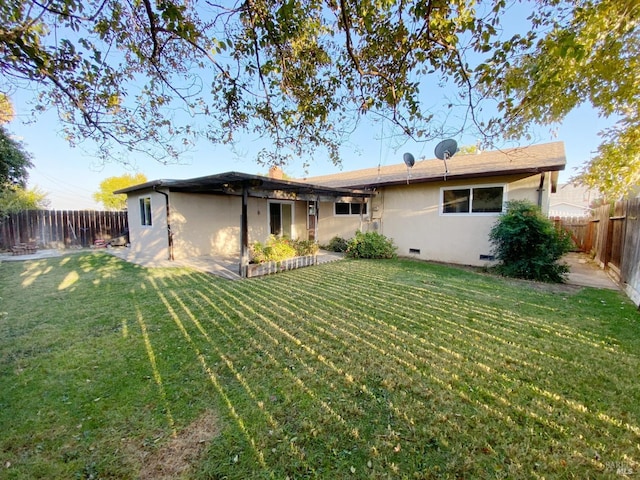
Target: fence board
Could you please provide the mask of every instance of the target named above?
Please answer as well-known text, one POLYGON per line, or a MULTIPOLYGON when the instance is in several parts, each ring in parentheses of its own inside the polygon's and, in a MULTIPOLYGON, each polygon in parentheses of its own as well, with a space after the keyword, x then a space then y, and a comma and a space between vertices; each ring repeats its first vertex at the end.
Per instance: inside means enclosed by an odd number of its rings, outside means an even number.
POLYGON ((109 240, 123 234, 128 228, 127 212, 121 211, 69 211, 29 210, 11 214, 0 221, 0 249, 6 250, 19 243, 36 242, 40 248, 56 248, 87 247, 94 244, 95 240, 109 240))
POLYGON ((609 236, 609 223, 610 211, 611 209, 609 205, 605 205, 598 208, 594 211, 594 219, 597 223, 597 234, 593 246, 594 260, 599 264, 601 268, 605 267, 608 260, 607 255, 607 243, 609 236))
POLYGON ((626 212, 628 205, 627 201, 616 202, 614 207, 613 216, 609 218, 609 224, 610 236, 608 243, 608 266, 621 281, 621 264, 625 240, 626 218, 626 212))
POLYGON ((554 217, 553 220, 557 227, 566 230, 570 235, 574 243, 575 247, 578 251, 587 251, 590 249, 591 227, 591 220, 589 217, 582 216, 578 217, 554 217))
POLYGON ((624 239, 624 248, 622 256, 621 269, 621 279, 625 287, 625 291, 629 297, 633 300, 636 305, 640 305, 640 218, 640 199, 636 199, 631 201, 627 202, 626 213, 626 225, 624 239))

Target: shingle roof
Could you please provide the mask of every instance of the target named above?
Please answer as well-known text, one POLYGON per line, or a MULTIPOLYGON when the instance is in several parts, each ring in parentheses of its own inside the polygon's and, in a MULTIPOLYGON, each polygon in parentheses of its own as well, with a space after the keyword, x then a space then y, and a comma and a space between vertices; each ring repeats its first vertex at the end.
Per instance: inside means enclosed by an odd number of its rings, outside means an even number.
MULTIPOLYGON (((533 174, 552 171, 565 170, 566 159, 563 141, 550 143, 464 155, 460 154, 455 155, 446 161, 448 169, 446 180, 465 179, 518 174, 533 174)), ((418 161, 408 172, 404 163, 300 179, 305 182, 333 187, 366 188, 381 186, 406 184, 409 177, 410 183, 435 182, 445 179, 445 163, 437 158, 418 161)))

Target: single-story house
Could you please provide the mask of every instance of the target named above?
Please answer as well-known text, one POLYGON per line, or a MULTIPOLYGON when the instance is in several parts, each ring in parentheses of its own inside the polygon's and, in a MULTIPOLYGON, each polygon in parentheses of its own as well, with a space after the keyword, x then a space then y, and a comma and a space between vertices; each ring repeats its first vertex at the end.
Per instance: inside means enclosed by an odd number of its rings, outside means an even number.
POLYGON ((508 200, 527 199, 539 205, 544 212, 548 212, 550 193, 557 188, 558 171, 565 169, 566 158, 562 141, 525 147, 454 156, 446 160, 421 160, 410 169, 404 163, 291 181, 280 178, 276 175, 264 176, 232 172, 185 180, 158 180, 116 191, 128 195, 130 241, 132 250, 160 258, 180 258, 203 255, 235 255, 241 258, 240 272, 247 259, 247 248, 253 241, 264 241, 271 235, 284 235, 298 239, 310 239, 326 245, 334 236, 349 238, 357 231, 377 231, 393 239, 400 255, 467 265, 484 265, 492 259, 489 231, 508 200))

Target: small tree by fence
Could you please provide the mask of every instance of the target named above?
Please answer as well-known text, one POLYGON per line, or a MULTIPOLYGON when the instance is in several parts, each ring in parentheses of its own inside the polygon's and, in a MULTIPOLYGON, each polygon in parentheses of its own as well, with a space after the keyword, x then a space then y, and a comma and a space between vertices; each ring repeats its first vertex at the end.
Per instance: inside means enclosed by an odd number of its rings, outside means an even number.
POLYGON ((95 240, 109 240, 118 236, 127 231, 128 227, 127 213, 122 211, 70 211, 26 210, 0 219, 0 249, 10 249, 14 244, 35 242, 39 248, 58 248, 87 247, 94 244, 95 240))
POLYGON ((578 250, 592 254, 597 263, 619 281, 636 305, 640 304, 640 198, 616 202, 614 206, 605 205, 594 210, 590 217, 570 218, 555 218, 556 222, 571 233, 578 250))

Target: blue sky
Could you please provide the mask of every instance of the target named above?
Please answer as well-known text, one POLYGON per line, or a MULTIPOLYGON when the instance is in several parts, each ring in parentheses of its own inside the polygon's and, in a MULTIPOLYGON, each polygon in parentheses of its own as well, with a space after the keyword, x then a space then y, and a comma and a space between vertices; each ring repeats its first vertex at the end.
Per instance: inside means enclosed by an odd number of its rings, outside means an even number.
MULTIPOLYGON (((245 159, 241 159, 227 147, 202 144, 186 154, 180 165, 163 165, 149 158, 139 157, 135 159, 137 165, 125 165, 114 162, 103 165, 93 156, 91 143, 73 148, 63 139, 55 112, 49 112, 37 118, 36 123, 24 124, 21 120, 28 117, 28 108, 19 96, 14 98, 16 113, 16 119, 8 125, 9 131, 24 142, 27 151, 32 152, 34 168, 30 170, 29 187, 37 187, 48 194, 52 209, 72 209, 101 208, 90 196, 99 189, 99 183, 105 178, 138 171, 144 173, 149 180, 165 178, 188 178, 230 171, 239 171, 249 173, 263 173, 267 170, 253 161, 252 153, 256 150, 251 141, 246 142, 240 147, 247 154, 245 159)), ((376 125, 365 125, 351 137, 351 147, 345 147, 342 168, 332 165, 328 159, 319 157, 310 164, 306 172, 301 161, 292 163, 285 168, 285 172, 294 177, 313 176, 365 168, 402 163, 402 154, 406 151, 412 152, 416 158, 433 158, 433 150, 438 140, 422 144, 406 144, 396 150, 388 141, 380 140, 380 127, 376 125)), ((567 168, 560 176, 560 182, 566 182, 596 149, 601 140, 597 133, 612 124, 611 120, 601 119, 594 110, 587 106, 583 106, 570 114, 563 123, 553 128, 541 127, 534 129, 534 140, 520 142, 521 145, 561 140, 566 144, 567 168)), ((475 137, 456 137, 459 145, 475 144, 475 137)))

